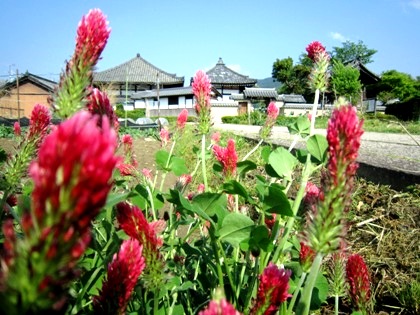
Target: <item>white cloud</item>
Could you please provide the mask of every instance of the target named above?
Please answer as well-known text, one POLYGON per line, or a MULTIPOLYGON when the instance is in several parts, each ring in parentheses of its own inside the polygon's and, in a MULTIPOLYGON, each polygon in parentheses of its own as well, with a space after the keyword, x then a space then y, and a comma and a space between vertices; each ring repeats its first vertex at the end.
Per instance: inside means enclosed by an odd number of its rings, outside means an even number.
POLYGON ((408 3, 408 5, 416 9, 420 10, 420 0, 410 0, 408 3))
POLYGON ((345 36, 338 32, 330 32, 330 35, 332 38, 341 42, 344 42, 348 40, 345 36))

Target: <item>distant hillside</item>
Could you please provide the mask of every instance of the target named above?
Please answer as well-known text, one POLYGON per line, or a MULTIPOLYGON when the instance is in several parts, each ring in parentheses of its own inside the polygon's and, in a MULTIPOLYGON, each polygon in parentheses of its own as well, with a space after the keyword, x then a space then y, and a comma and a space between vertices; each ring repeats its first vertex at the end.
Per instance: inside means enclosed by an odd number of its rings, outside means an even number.
POLYGON ((261 79, 257 80, 257 86, 261 88, 276 88, 276 89, 281 86, 281 83, 271 77, 267 77, 269 78, 261 79))

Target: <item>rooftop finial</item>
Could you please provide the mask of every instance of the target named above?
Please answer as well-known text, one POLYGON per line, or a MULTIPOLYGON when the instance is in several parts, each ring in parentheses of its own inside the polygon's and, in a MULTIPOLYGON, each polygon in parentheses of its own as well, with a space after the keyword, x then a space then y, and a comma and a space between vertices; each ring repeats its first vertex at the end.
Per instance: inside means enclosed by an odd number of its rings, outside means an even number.
POLYGON ((140 58, 140 53, 137 53, 136 57, 137 55, 137 58, 140 58))
POLYGON ((219 57, 219 59, 217 63, 219 65, 224 65, 224 63, 221 57, 219 57))

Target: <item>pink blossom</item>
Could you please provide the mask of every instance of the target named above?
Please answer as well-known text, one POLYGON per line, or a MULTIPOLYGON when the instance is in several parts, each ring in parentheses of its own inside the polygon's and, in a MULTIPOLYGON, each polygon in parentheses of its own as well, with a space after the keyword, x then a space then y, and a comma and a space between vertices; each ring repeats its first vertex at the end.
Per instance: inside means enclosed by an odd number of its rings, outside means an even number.
POLYGON ((145 267, 144 257, 142 257, 142 247, 136 239, 130 239, 128 240, 124 240, 118 253, 114 254, 112 262, 108 265, 107 276, 98 295, 93 297, 93 302, 95 313, 104 314, 102 313, 124 314, 134 288, 140 275, 145 267))
POLYGON ((152 171, 150 169, 144 168, 143 167, 142 173, 144 177, 150 180, 152 180, 152 171))
POLYGON ((205 185, 202 183, 200 183, 197 188, 197 193, 198 193, 200 194, 205 192, 205 185))
POLYGON ((201 134, 206 134, 209 132, 211 124, 211 119, 210 114, 211 110, 210 103, 210 98, 211 86, 210 81, 206 73, 201 70, 197 71, 193 80, 192 87, 196 102, 195 107, 196 112, 198 115, 198 129, 201 134))
POLYGON ((216 301, 218 300, 213 300, 211 301, 206 309, 199 312, 199 315, 240 315, 241 313, 236 310, 233 305, 232 305, 227 301, 223 297, 223 299, 216 301))
MULTIPOLYGON (((110 101, 106 93, 101 91, 96 88, 92 88, 88 97, 87 108, 90 113, 101 115, 99 116, 105 115, 109 120, 117 131, 119 127, 118 119, 110 103, 110 101)), ((101 118, 98 122, 99 126, 102 122, 101 118)))
POLYGON ((170 135, 168 130, 166 128, 162 128, 160 132, 160 137, 162 146, 165 147, 168 143, 170 139, 170 135))
POLYGON ((192 176, 189 174, 182 174, 177 180, 175 186, 175 188, 179 190, 179 191, 183 191, 186 187, 187 185, 191 183, 192 179, 192 176))
POLYGON ((21 135, 21 127, 18 121, 17 120, 14 124, 14 132, 15 136, 20 137, 21 135))
POLYGON ((291 274, 291 270, 280 269, 271 262, 264 270, 262 274, 259 278, 259 284, 256 301, 251 313, 252 314, 257 314, 274 315, 278 311, 280 304, 287 300, 287 298, 291 296, 288 292, 289 288, 289 279, 291 274))
POLYGON ((361 143, 361 137, 363 133, 363 121, 360 121, 357 115, 356 108, 349 104, 335 109, 328 123, 327 134, 327 138, 329 146, 328 151, 329 155, 328 168, 329 172, 334 184, 336 186, 340 182, 352 179, 356 172, 358 165, 356 161, 361 143))
POLYGON ((187 109, 183 109, 178 116, 177 121, 177 126, 178 130, 182 130, 184 128, 188 118, 188 111, 187 109))
POLYGON ((306 50, 308 54, 308 57, 314 61, 316 60, 318 54, 326 52, 326 50, 324 46, 319 42, 317 41, 312 41, 306 48, 306 50))
POLYGON ((211 139, 212 144, 218 144, 220 142, 220 138, 221 138, 220 132, 216 132, 212 134, 211 139))
POLYGON ((306 192, 304 199, 305 204, 309 205, 310 206, 315 205, 319 200, 320 192, 321 192, 319 188, 314 183, 310 182, 308 182, 305 188, 305 194, 306 192))
POLYGON ((277 118, 279 114, 279 109, 275 103, 271 101, 267 108, 267 115, 270 120, 275 121, 277 118))
POLYGON ((314 260, 316 255, 315 251, 304 242, 300 242, 300 250, 299 255, 300 263, 304 272, 309 272, 313 261, 314 260))
POLYGON ((91 66, 95 66, 102 52, 105 47, 110 34, 111 30, 108 26, 108 23, 104 14, 98 9, 94 9, 89 11, 87 15, 83 16, 78 26, 77 32, 75 53, 74 57, 82 61, 85 65, 88 64, 91 66))
POLYGON ((32 111, 29 124, 28 141, 34 141, 39 144, 41 143, 43 138, 46 136, 49 126, 51 122, 51 115, 47 107, 40 104, 34 106, 32 111))
POLYGON ((213 146, 213 151, 216 158, 222 165, 224 174, 229 178, 235 175, 236 171, 236 166, 238 158, 237 155, 235 147, 235 142, 233 139, 229 139, 226 148, 216 145, 213 146))
POLYGON ((359 310, 366 310, 371 295, 370 280, 369 272, 363 257, 357 254, 352 254, 348 259, 346 267, 346 273, 347 281, 349 285, 349 294, 353 303, 357 308, 359 310))

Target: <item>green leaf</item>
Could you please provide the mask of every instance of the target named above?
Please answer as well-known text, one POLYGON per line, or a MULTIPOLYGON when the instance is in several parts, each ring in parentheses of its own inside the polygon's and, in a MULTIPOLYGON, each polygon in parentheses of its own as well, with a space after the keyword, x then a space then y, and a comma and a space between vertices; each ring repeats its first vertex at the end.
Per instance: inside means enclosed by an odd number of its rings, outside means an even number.
POLYGON ((238 173, 240 177, 244 177, 246 173, 257 168, 257 166, 254 162, 247 160, 245 161, 241 161, 237 163, 237 173, 238 173))
POLYGON ((169 157, 169 153, 165 150, 160 150, 156 152, 155 157, 156 163, 159 168, 165 170, 169 170, 169 168, 167 166, 168 161, 169 157))
POLYGON ((307 116, 306 115, 302 115, 297 118, 295 122, 288 126, 288 129, 291 134, 298 134, 303 138, 304 138, 310 134, 310 122, 307 116))
POLYGON ((176 176, 181 176, 181 175, 189 173, 189 171, 187 167, 184 159, 174 156, 172 156, 170 163, 170 169, 173 171, 176 176))
POLYGON ((118 194, 114 194, 112 193, 108 195, 105 207, 112 207, 119 203, 127 200, 131 193, 129 192, 130 193, 118 194))
POLYGON ((199 194, 194 197, 191 204, 193 207, 193 211, 197 211, 197 210, 201 211, 205 213, 209 216, 213 216, 227 211, 227 198, 225 194, 213 193, 208 192, 199 194))
POLYGON ((247 216, 240 213, 230 213, 223 219, 222 226, 219 231, 219 239, 229 243, 233 246, 238 247, 241 242, 249 238, 251 234, 251 232, 254 227, 254 222, 247 216))
POLYGON ((261 151, 261 156, 265 163, 268 163, 269 161, 269 157, 272 151, 272 148, 269 146, 264 146, 261 151))
POLYGON ((315 134, 310 137, 307 142, 307 148, 309 152, 317 161, 321 163, 325 162, 327 157, 327 153, 328 143, 325 136, 317 134, 315 134))
POLYGON ((246 199, 250 198, 249 197, 247 190, 238 182, 234 180, 230 180, 232 181, 225 182, 223 185, 223 191, 229 194, 232 194, 241 196, 245 198, 246 199))
POLYGON ((270 165, 278 175, 278 176, 283 177, 291 181, 294 168, 298 162, 297 160, 289 151, 282 147, 279 147, 271 153, 269 157, 269 163, 270 165))
POLYGON ((314 288, 313 288, 311 301, 310 308, 312 310, 316 310, 320 308, 323 302, 324 303, 325 302, 328 296, 328 281, 325 276, 321 273, 319 273, 315 282, 314 288))
POLYGON ((286 195, 283 190, 283 187, 277 184, 273 184, 268 187, 268 193, 264 197, 263 204, 263 208, 266 212, 279 214, 287 216, 293 216, 293 212, 289 201, 286 195))

